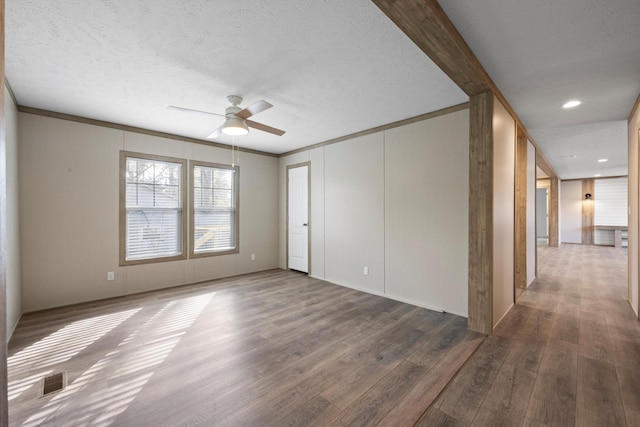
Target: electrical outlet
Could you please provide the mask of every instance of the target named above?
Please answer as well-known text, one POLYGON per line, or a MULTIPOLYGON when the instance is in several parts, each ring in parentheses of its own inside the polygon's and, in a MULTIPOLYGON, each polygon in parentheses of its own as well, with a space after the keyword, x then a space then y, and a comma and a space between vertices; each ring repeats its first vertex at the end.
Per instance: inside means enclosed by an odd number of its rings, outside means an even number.
POLYGON ((369 269, 368 266, 365 266, 363 270, 363 274, 366 275, 370 274, 369 273, 369 269))
POLYGON ((256 256, 255 253, 252 253, 251 256, 251 261, 255 261, 256 260, 256 256))
POLYGON ((115 280, 115 273, 112 271, 111 271, 107 273, 107 279, 108 281, 112 281, 115 280))

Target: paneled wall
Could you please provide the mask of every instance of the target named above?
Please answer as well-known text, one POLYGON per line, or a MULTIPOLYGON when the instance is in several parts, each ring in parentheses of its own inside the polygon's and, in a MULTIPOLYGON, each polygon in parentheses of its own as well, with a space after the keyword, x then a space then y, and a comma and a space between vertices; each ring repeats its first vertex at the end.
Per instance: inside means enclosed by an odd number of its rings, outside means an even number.
POLYGON ((494 172, 493 203, 493 258, 494 262, 493 273, 493 326, 496 326, 513 305, 515 300, 514 289, 514 220, 515 154, 515 144, 516 132, 515 121, 499 100, 494 99, 493 128, 494 172))
POLYGON ((294 154, 280 159, 280 268, 286 268, 286 191, 284 187, 286 166, 307 161, 311 162, 311 275, 339 284, 429 308, 440 309, 463 316, 467 315, 468 215, 468 109, 294 154), (364 266, 369 267, 369 275, 362 274, 364 266))
POLYGON ((122 150, 227 164, 231 162, 231 152, 226 149, 29 114, 19 113, 19 148, 20 212, 21 225, 23 304, 25 311, 30 311, 128 294, 274 268, 278 266, 278 160, 272 157, 242 153, 239 164, 240 168, 240 254, 123 267, 119 267, 119 186, 119 154, 122 150), (107 271, 115 271, 115 281, 107 281, 107 271), (251 260, 251 253, 256 254, 256 261, 251 260))
POLYGON ((582 190, 582 180, 561 181, 561 193, 560 204, 561 218, 560 227, 561 243, 582 244, 582 208, 584 196, 582 190))
POLYGON ((7 212, 7 254, 6 258, 7 266, 6 287, 7 309, 7 332, 9 339, 20 318, 22 311, 20 232, 18 165, 18 114, 16 106, 6 87, 5 89, 5 132, 6 148, 7 212))
POLYGON ((536 150, 534 145, 528 141, 527 158, 527 231, 526 236, 527 242, 526 246, 527 250, 527 286, 531 284, 536 277, 536 248, 537 244, 535 215, 536 201, 536 150))
POLYGON ((628 225, 629 247, 628 251, 629 261, 629 300, 637 315, 639 311, 639 276, 638 267, 640 255, 639 248, 639 241, 640 237, 639 232, 640 209, 638 196, 640 175, 638 169, 640 158, 639 142, 640 136, 640 96, 635 108, 630 116, 628 122, 629 184, 629 220, 628 225))
POLYGON ((368 290, 380 294, 385 294, 385 211, 384 132, 352 139, 347 143, 333 144, 325 147, 325 173, 324 177, 325 193, 325 279, 331 282, 368 290), (368 275, 363 274, 365 265, 369 271, 368 275))

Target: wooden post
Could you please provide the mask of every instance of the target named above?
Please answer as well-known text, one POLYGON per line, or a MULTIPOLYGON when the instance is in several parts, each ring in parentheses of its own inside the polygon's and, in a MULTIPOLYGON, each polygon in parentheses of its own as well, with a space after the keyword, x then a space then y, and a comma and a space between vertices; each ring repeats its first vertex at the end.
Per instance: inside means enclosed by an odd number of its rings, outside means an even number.
POLYGON ((549 238, 548 245, 551 247, 559 247, 559 179, 556 177, 550 177, 549 202, 548 210, 549 232, 549 238))
POLYGON ((594 179, 584 179, 582 182, 582 244, 587 245, 594 245, 594 202, 595 198, 594 187, 594 179), (587 200, 584 196, 588 193, 591 194, 591 198, 587 200))
POLYGON ((468 328, 491 336, 493 330, 493 171, 494 167, 493 138, 493 110, 494 94, 489 91, 470 97, 469 185, 469 239, 468 328))
POLYGON ((528 140, 521 126, 517 126, 516 151, 515 202, 515 284, 517 288, 523 289, 527 289, 527 172, 527 162, 528 140))

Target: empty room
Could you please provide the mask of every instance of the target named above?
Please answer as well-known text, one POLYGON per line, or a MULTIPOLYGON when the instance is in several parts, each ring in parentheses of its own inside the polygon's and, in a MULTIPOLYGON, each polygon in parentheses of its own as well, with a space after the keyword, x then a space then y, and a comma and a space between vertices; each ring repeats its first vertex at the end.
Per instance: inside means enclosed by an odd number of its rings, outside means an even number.
POLYGON ((526 1, 472 3, 455 0, 314 2, 276 1, 4 1, 3 7, 3 92, 0 141, 0 320, 0 426, 357 425, 638 425, 640 421, 640 324, 638 320, 640 75, 640 4, 633 0, 587 5, 578 0, 533 5, 526 1))

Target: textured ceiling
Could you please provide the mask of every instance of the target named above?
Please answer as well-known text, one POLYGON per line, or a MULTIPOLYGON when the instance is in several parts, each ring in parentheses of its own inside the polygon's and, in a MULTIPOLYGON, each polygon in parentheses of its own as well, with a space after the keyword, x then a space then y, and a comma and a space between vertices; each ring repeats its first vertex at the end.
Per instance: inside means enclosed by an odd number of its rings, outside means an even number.
POLYGON ((628 155, 627 140, 627 124, 625 120, 619 121, 601 122, 553 128, 539 128, 535 134, 536 140, 544 141, 544 155, 553 160, 555 171, 564 179, 571 179, 592 177, 596 174, 603 176, 616 176, 627 175, 628 155), (601 159, 607 159, 607 162, 597 162, 601 159))
POLYGON ((617 0, 608 2, 600 0, 490 0, 471 2, 467 0, 440 0, 440 4, 519 116, 555 170, 563 179, 591 177, 597 173, 607 176, 627 174, 627 131, 626 120, 640 91, 640 0, 617 0), (571 110, 562 110, 562 103, 575 98, 582 100, 581 106, 571 110), (605 167, 594 160, 602 157, 612 159, 605 167))
MULTIPOLYGON (((311 1, 277 0, 172 0, 6 0, 6 74, 20 105, 203 139, 222 123, 222 118, 167 110, 169 104, 220 113, 227 107, 226 94, 244 95, 244 106, 264 98, 275 105, 253 119, 287 131, 281 138, 255 130, 234 142, 242 146, 277 154, 465 102, 467 98, 370 0, 323 0, 311 1)), ((640 90, 640 0, 561 0, 490 0, 471 2, 467 0, 439 0, 444 9, 521 119, 558 174, 565 179, 626 174, 626 119, 640 90), (571 111, 560 108, 570 98, 582 99, 582 105, 571 111), (604 165, 593 160, 603 157, 611 159, 604 165)), ((231 137, 221 137, 215 141, 232 144, 231 137)))
MULTIPOLYGON (((264 98, 275 106, 251 119, 287 131, 284 136, 278 137, 255 130, 235 141, 239 146, 274 153, 284 152, 465 102, 469 99, 369 0, 331 0, 309 1, 281 0, 192 0, 188 1, 152 0, 6 0, 6 75, 20 105, 203 139, 222 123, 223 118, 166 110, 169 105, 222 113, 227 106, 226 95, 237 94, 244 97, 243 107, 264 98)), ((215 139, 223 143, 233 143, 230 136, 215 139)))

